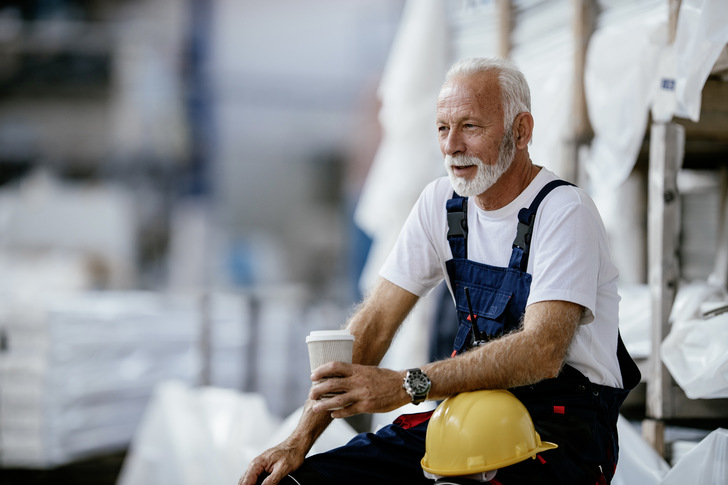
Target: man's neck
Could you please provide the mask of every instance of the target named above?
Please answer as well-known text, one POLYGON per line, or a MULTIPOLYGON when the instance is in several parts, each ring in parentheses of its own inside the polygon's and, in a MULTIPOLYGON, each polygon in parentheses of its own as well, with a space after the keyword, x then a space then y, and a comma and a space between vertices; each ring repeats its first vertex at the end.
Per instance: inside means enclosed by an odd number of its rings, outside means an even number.
POLYGON ((475 201, 478 207, 484 210, 490 211, 499 209, 507 205, 520 195, 533 180, 539 172, 541 167, 534 165, 526 153, 521 157, 516 157, 511 166, 500 178, 497 182, 482 194, 475 197, 475 201))

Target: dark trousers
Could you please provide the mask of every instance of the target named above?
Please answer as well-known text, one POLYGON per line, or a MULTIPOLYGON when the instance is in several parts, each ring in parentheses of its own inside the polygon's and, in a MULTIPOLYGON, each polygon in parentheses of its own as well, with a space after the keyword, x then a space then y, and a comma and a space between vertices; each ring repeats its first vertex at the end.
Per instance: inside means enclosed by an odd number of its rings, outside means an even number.
MULTIPOLYGON (((355 437, 345 446, 307 458, 304 465, 280 484, 285 485, 433 485, 433 480, 426 478, 420 465, 420 461, 425 454, 425 440, 427 421, 407 430, 396 424, 386 426, 376 433, 363 433, 355 437)), ((498 471, 493 484, 511 485, 520 484, 548 485, 560 483, 547 466, 549 453, 544 453, 542 459, 529 459, 498 471)))

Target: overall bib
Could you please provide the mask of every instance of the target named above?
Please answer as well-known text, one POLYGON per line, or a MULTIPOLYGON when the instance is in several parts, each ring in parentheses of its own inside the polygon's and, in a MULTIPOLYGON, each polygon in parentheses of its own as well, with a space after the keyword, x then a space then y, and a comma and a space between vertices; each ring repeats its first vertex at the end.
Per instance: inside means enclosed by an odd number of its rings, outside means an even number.
MULTIPOLYGON (((568 364, 556 378, 545 380, 534 385, 509 389, 527 408, 542 440, 558 443, 558 448, 498 471, 493 484, 553 483, 595 485, 608 483, 614 474, 618 453, 618 442, 616 424, 620 407, 629 392, 640 380, 639 372, 619 337, 618 354, 625 389, 618 389, 594 384, 568 364)), ((480 344, 499 337, 518 328, 524 315, 531 284, 531 275, 526 272, 533 225, 538 206, 551 190, 568 182, 557 180, 545 185, 530 206, 519 211, 519 224, 508 267, 495 267, 467 260, 467 199, 456 195, 447 202, 448 222, 448 240, 454 258, 445 262, 459 317, 459 326, 453 346, 453 356, 480 344), (472 320, 478 328, 473 332, 472 320)), ((433 484, 421 473, 420 460, 424 454, 426 429, 431 412, 402 416, 376 433, 360 434, 343 447, 307 459, 301 472, 320 474, 319 484, 433 484)))

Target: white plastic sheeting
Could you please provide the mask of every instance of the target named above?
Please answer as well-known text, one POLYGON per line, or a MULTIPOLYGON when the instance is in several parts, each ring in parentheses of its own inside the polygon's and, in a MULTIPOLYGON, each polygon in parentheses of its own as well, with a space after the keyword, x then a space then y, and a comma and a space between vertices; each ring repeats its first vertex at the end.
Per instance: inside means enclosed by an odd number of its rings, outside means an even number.
POLYGON ((702 89, 716 61, 728 42, 728 4, 723 0, 681 0, 675 39, 674 43, 663 50, 660 62, 660 72, 659 83, 655 86, 656 92, 652 113, 655 121, 668 121, 674 116, 688 118, 697 123, 700 116, 702 89))
POLYGON ((670 333, 663 341, 660 348, 661 359, 685 394, 691 399, 708 398, 728 398, 728 311, 728 300, 723 290, 705 283, 697 283, 688 286, 676 300, 670 333))
MULTIPOLYGON (((267 448, 276 444, 288 436, 300 418, 301 410, 295 412, 282 422, 271 414, 263 397, 257 394, 246 394, 231 390, 215 388, 192 388, 180 382, 170 381, 159 385, 136 433, 118 480, 118 485, 215 485, 236 483, 252 459, 267 448)), ((318 453, 344 444, 357 433, 343 420, 335 420, 318 440, 310 453, 318 453)))
POLYGON ((642 143, 650 110, 655 121, 670 121, 673 116, 686 117, 698 122, 700 112, 701 92, 711 69, 728 41, 728 3, 721 0, 686 0, 681 3, 675 41, 668 46, 668 2, 657 0, 622 1, 600 1, 603 12, 600 16, 598 25, 590 41, 586 60, 585 86, 589 116, 595 134, 585 167, 591 180, 598 185, 597 189, 612 190, 624 182, 634 166, 642 143))
POLYGON ((688 283, 684 283, 680 286, 675 298, 670 315, 670 322, 673 323, 693 319, 697 317, 701 314, 701 307, 706 303, 710 305, 724 301, 728 299, 728 295, 725 289, 703 281, 696 281, 688 283))
POLYGON ((656 452, 654 448, 645 441, 634 427, 627 419, 620 415, 617 423, 619 436, 620 451, 618 464, 612 485, 630 485, 634 484, 647 485, 659 485, 662 479, 670 469, 669 464, 656 452))
POLYGON ((270 414, 264 400, 259 395, 238 395, 233 391, 212 388, 195 391, 180 382, 168 382, 158 386, 135 435, 117 483, 121 485, 167 484, 192 485, 235 483, 240 474, 245 457, 252 457, 257 449, 253 449, 256 442, 272 434, 279 424, 270 414))
POLYGON ((646 358, 650 356, 651 350, 651 293, 648 285, 619 285, 619 293, 621 298, 619 306, 619 327, 622 338, 628 351, 633 358, 646 358))
MULTIPOLYGON (((670 317, 671 330, 660 346, 660 357, 677 383, 690 399, 728 397, 728 312, 705 318, 705 312, 728 305, 728 295, 723 288, 703 281, 684 283, 677 293, 670 317)), ((620 331, 628 351, 634 358, 648 358, 651 353, 651 293, 648 285, 621 285, 619 291, 622 298, 620 304, 620 331)))
MULTIPOLYGON (((728 430, 721 427, 713 431, 677 462, 660 483, 660 485, 682 485, 688 483, 692 485, 718 485, 728 483, 728 430)), ((643 483, 641 482, 629 482, 633 483, 643 483)))
POLYGON ((720 485, 728 483, 728 430, 719 428, 711 432, 696 444, 690 443, 691 449, 670 466, 640 435, 630 422, 620 415, 618 422, 618 430, 620 438, 620 454, 618 466, 612 484, 616 485, 682 485, 686 483, 693 485, 720 485))
POLYGON ((631 1, 600 2, 603 12, 589 43, 586 60, 584 81, 588 112, 594 135, 585 165, 588 176, 594 184, 593 190, 612 191, 626 180, 635 164, 644 136, 649 114, 651 93, 657 80, 657 59, 666 42, 668 16, 666 0, 639 0, 631 1))

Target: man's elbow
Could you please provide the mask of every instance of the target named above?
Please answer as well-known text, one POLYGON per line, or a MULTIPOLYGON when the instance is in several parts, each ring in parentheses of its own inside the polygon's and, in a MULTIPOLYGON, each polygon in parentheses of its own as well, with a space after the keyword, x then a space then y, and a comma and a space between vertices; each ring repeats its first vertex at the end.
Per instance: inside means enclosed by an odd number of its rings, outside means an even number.
POLYGON ((543 379, 548 379, 557 377, 561 371, 565 363, 564 360, 564 355, 560 353, 554 353, 548 354, 543 354, 543 358, 539 364, 543 379))

